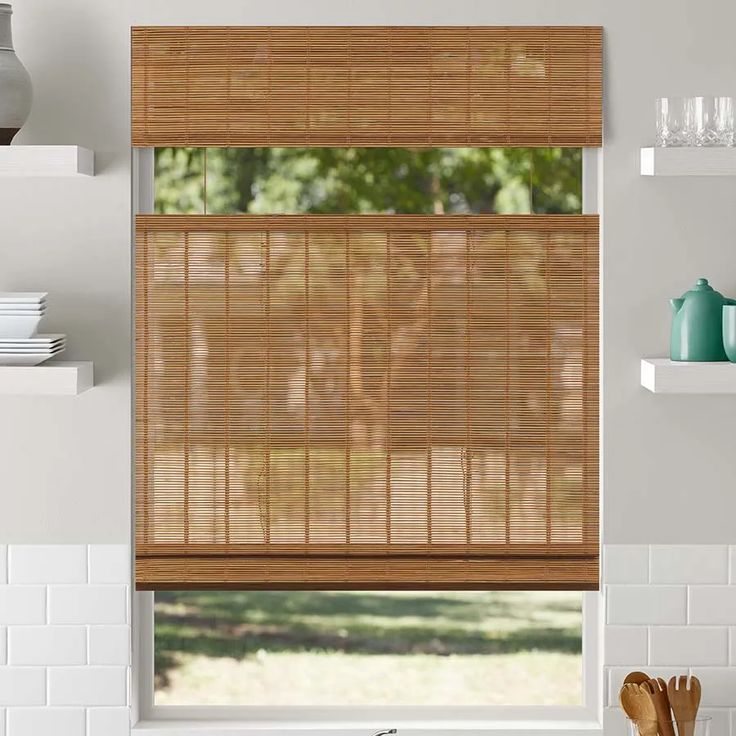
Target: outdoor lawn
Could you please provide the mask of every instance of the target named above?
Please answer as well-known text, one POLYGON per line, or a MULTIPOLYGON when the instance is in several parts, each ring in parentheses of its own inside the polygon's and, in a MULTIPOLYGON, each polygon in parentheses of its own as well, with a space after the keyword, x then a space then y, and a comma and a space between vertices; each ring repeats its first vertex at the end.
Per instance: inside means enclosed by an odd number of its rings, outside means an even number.
POLYGON ((517 704, 564 705, 581 703, 581 593, 560 592, 251 592, 191 591, 156 593, 155 658, 157 704, 340 705, 513 705, 517 704))

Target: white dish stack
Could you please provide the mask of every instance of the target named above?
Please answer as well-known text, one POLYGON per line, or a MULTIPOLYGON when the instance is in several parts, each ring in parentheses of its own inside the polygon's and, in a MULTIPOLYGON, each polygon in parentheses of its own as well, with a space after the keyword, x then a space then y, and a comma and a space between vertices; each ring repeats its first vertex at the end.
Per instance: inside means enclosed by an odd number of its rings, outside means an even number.
POLYGON ((37 365, 63 352, 65 348, 66 335, 61 334, 37 334, 38 326, 46 311, 46 293, 24 292, 0 292, 0 365, 30 366, 37 365))

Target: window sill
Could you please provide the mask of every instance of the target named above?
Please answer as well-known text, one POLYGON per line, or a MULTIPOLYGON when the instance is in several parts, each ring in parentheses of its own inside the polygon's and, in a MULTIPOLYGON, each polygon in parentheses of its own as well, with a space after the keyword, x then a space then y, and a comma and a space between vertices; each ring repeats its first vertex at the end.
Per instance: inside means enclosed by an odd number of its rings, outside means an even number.
POLYGON ((504 721, 428 722, 382 723, 375 726, 351 723, 319 723, 289 724, 273 722, 211 721, 153 720, 139 722, 130 730, 133 736, 246 736, 312 736, 316 733, 334 732, 342 736, 367 736, 382 727, 397 727, 399 736, 486 736, 489 732, 496 736, 557 736, 570 733, 580 736, 603 736, 603 726, 595 721, 504 721))

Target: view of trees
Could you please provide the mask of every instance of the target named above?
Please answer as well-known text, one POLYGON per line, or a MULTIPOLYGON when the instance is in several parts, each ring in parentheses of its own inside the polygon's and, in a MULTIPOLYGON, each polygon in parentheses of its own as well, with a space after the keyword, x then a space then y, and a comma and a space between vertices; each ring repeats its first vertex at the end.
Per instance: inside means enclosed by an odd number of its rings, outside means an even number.
POLYGON ((581 148, 443 148, 421 149, 379 148, 160 148, 156 150, 156 213, 203 213, 206 192, 208 214, 337 213, 390 213, 413 214, 450 213, 579 213, 581 209, 581 148))

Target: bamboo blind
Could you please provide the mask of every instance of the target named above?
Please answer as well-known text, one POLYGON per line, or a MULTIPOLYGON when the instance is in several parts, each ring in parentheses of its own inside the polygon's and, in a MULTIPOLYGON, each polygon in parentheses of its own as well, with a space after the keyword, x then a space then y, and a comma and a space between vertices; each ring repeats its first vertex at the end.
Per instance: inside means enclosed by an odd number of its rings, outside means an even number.
POLYGON ((137 579, 140 589, 201 587, 236 588, 596 588, 598 579, 598 218, 594 216, 327 216, 138 216, 136 258, 136 504, 137 579))
POLYGON ((601 32, 600 27, 139 27, 132 30, 132 137, 134 146, 309 146, 601 146, 602 111, 601 32))

